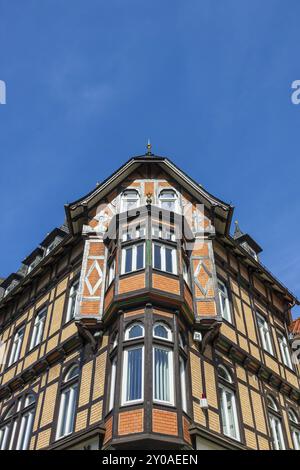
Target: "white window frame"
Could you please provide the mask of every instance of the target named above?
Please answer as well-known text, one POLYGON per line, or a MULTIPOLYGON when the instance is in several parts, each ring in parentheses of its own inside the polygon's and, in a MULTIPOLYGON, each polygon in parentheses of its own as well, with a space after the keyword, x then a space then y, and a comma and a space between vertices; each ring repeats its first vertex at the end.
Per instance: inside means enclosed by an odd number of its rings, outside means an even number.
POLYGON ((230 388, 219 382, 220 398, 221 406, 223 411, 223 415, 226 422, 221 424, 223 424, 223 433, 227 436, 237 441, 240 441, 240 431, 237 410, 236 395, 234 391, 230 388), (228 410, 227 398, 226 393, 230 393, 232 402, 233 418, 236 436, 229 433, 230 427, 230 421, 229 417, 228 410), (225 424, 226 428, 229 431, 227 432, 224 431, 224 424, 225 424))
POLYGON ((157 242, 153 242, 152 247, 152 265, 153 269, 163 272, 176 275, 178 274, 177 257, 177 252, 176 248, 157 242), (173 252, 171 253, 172 259, 172 271, 166 271, 166 248, 171 250, 173 252), (155 246, 159 246, 161 249, 161 266, 160 268, 156 267, 155 266, 155 246))
POLYGON ((219 300, 222 318, 223 318, 232 324, 232 316, 229 299, 228 290, 226 285, 222 280, 218 279, 217 278, 219 300), (224 299, 225 303, 225 308, 223 308, 222 298, 224 299))
POLYGON ((76 408, 78 391, 78 380, 73 385, 67 386, 61 391, 58 421, 56 436, 56 440, 60 439, 69 435, 74 432, 74 428, 76 412, 76 408), (63 418, 66 412, 66 431, 63 431, 62 427, 63 423, 63 418), (70 394, 69 400, 67 408, 65 408, 66 404, 66 395, 68 391, 70 394), (71 429, 72 420, 73 421, 73 425, 71 429))
POLYGON ((163 322, 159 321, 158 321, 154 323, 153 328, 153 338, 155 338, 164 341, 172 341, 172 331, 170 327, 163 322), (166 338, 159 336, 155 335, 155 328, 156 326, 160 326, 164 327, 167 331, 167 338, 166 338))
POLYGON ((274 355, 273 346, 272 344, 271 333, 269 325, 265 318, 258 312, 256 312, 257 323, 261 340, 263 348, 265 351, 272 355, 274 355))
POLYGON ((153 224, 152 229, 152 239, 157 240, 161 239, 175 242, 176 240, 176 236, 175 232, 173 228, 167 227, 164 225, 161 226, 153 224), (171 235, 168 237, 165 235, 167 234, 171 235))
POLYGON ((122 406, 135 404, 138 403, 142 403, 144 400, 144 345, 138 345, 136 346, 124 349, 123 354, 123 359, 122 380, 122 406), (128 352, 132 350, 136 350, 137 349, 141 349, 142 351, 141 377, 141 398, 132 400, 126 400, 127 384, 128 373, 127 375, 128 368, 128 352))
POLYGON ((300 430, 293 427, 291 428, 292 434, 293 442, 295 450, 300 450, 300 430))
POLYGON ((122 192, 121 197, 121 210, 120 212, 130 211, 135 209, 139 207, 140 205, 140 195, 139 191, 135 188, 127 188, 122 192), (136 201, 136 205, 135 206, 128 209, 127 204, 128 201, 136 201), (129 193, 127 192, 131 192, 136 194, 136 197, 134 198, 126 198, 126 193, 129 193))
POLYGON ((146 234, 146 229, 144 225, 140 226, 140 225, 130 225, 126 227, 123 227, 122 234, 122 241, 124 242, 134 240, 141 238, 145 238, 146 234), (132 237, 128 237, 129 232, 130 233, 132 234, 133 230, 135 232, 135 236, 132 237))
POLYGON ((8 366, 10 366, 18 361, 20 357, 22 344, 23 342, 24 334, 25 330, 25 326, 20 327, 15 333, 13 341, 12 347, 8 364, 8 366))
POLYGON ((76 305, 77 295, 79 290, 80 280, 76 279, 72 284, 70 288, 68 299, 68 303, 66 316, 65 323, 67 323, 73 319, 74 319, 76 310, 76 305))
POLYGON ((33 422, 35 411, 34 409, 33 409, 26 412, 26 410, 23 415, 22 415, 20 428, 17 441, 16 450, 27 450, 30 440, 33 426, 33 422))
POLYGON ((174 406, 174 369, 173 350, 170 348, 156 344, 153 344, 153 366, 152 370, 153 378, 153 402, 155 403, 167 405, 174 406), (169 374, 170 394, 170 399, 169 401, 165 400, 162 400, 155 398, 155 350, 157 349, 164 350, 168 352, 169 368, 169 374))
POLYGON ((10 428, 11 423, 10 422, 0 427, 0 451, 6 449, 6 446, 8 442, 8 439, 10 428))
POLYGON ((44 331, 45 324, 47 312, 47 307, 46 307, 39 311, 35 317, 34 324, 31 337, 30 348, 29 350, 31 350, 37 346, 41 343, 44 331))
POLYGON ((108 289, 114 280, 115 278, 116 261, 115 257, 110 263, 108 266, 107 275, 107 280, 106 289, 108 289))
POLYGON ((285 445, 282 428, 282 423, 281 419, 271 412, 269 412, 269 418, 271 431, 273 442, 274 450, 285 450, 286 446, 285 445), (277 429, 276 425, 277 423, 278 427, 277 429), (279 433, 276 433, 278 429, 279 433))
POLYGON ((121 273, 122 274, 130 274, 130 273, 139 271, 145 269, 145 242, 140 242, 142 243, 132 244, 134 245, 129 245, 126 247, 122 248, 121 273), (126 250, 130 249, 131 248, 132 250, 132 270, 130 271, 125 272, 126 262, 126 250), (143 265, 142 267, 137 269, 137 247, 142 245, 143 247, 143 265))
POLYGON ((158 196, 159 206, 160 207, 165 210, 169 210, 172 212, 179 212, 179 200, 178 193, 172 188, 165 188, 161 189, 158 196), (163 207, 163 202, 174 202, 174 208, 173 210, 167 209, 163 207), (168 192, 175 194, 174 195, 174 197, 164 198, 162 198, 162 194, 168 192))
POLYGON ((112 361, 111 368, 110 388, 109 401, 109 410, 107 411, 111 411, 112 410, 114 406, 115 392, 116 381, 117 361, 117 357, 114 357, 112 361))
POLYGON ((282 358, 284 364, 291 369, 293 369, 289 347, 288 342, 284 334, 281 333, 278 337, 279 344, 282 358))
POLYGON ((126 328, 124 338, 126 341, 130 341, 142 338, 144 337, 144 326, 142 323, 138 322, 135 322, 131 324, 126 328), (139 326, 142 330, 142 334, 143 335, 132 338, 129 338, 130 331, 136 326, 139 326))
POLYGON ((182 409, 186 414, 187 412, 187 404, 186 377, 186 360, 181 356, 179 356, 179 367, 180 379, 181 397, 182 405, 182 409))

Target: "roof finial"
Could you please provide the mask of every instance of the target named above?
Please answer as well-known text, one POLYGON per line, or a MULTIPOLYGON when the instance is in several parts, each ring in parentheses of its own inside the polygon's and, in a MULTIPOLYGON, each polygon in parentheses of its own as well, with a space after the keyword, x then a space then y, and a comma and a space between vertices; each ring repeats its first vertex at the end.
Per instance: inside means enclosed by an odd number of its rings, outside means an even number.
POLYGON ((240 228, 239 225, 238 221, 236 219, 235 224, 234 238, 238 238, 239 236, 243 235, 243 233, 240 228))
POLYGON ((148 137, 147 148, 147 155, 152 155, 152 151, 151 153, 152 146, 150 142, 150 140, 148 137))

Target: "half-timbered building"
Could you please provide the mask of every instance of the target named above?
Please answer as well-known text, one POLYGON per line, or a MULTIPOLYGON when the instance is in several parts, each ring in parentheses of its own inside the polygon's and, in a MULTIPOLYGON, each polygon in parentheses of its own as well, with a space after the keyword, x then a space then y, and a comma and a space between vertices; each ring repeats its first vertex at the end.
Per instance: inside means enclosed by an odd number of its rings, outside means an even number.
POLYGON ((299 372, 291 347, 293 338, 291 309, 299 301, 260 261, 260 245, 249 235, 242 232, 237 223, 232 234, 233 207, 212 195, 168 159, 152 155, 150 145, 146 154, 132 158, 88 194, 65 206, 65 223, 50 232, 34 251, 26 256, 19 269, 0 282, 0 449, 265 449, 300 449, 299 372))

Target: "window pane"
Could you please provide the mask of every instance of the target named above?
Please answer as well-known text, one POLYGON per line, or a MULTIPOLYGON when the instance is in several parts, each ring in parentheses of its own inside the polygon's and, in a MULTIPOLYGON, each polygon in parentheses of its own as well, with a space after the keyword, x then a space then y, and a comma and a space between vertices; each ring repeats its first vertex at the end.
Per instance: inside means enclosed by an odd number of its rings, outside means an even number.
POLYGON ((139 245, 136 247, 137 253, 136 265, 136 269, 142 269, 144 266, 144 245, 142 244, 143 245, 139 245))
POLYGON ((138 337, 142 337, 143 335, 143 328, 142 326, 137 324, 137 325, 132 326, 129 331, 128 338, 129 339, 137 338, 138 337))
POLYGON ((173 269, 172 252, 173 250, 166 247, 165 249, 166 267, 166 272, 168 272, 173 273, 173 269))
POLYGON ((161 246, 156 244, 154 246, 154 268, 159 269, 161 269, 161 246))
POLYGON ((168 333, 167 328, 160 324, 154 327, 154 335, 158 337, 165 338, 163 339, 168 339, 168 333))
POLYGON ((142 397, 142 348, 132 349, 127 351, 128 358, 127 367, 126 393, 126 402, 136 400, 140 400, 142 397))
POLYGON ((156 347, 154 350, 154 399, 160 401, 171 402, 170 383, 170 351, 156 347))
POLYGON ((133 271, 132 270, 132 248, 127 248, 125 251, 125 273, 133 271))

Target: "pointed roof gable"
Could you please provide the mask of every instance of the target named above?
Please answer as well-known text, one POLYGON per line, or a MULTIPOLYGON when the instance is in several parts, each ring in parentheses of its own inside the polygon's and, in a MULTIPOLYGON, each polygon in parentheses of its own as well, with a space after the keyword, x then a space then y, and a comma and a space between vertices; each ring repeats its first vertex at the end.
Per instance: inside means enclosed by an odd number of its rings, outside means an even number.
POLYGON ((148 164, 158 165, 166 173, 180 184, 184 189, 195 197, 195 199, 209 208, 214 208, 216 219, 216 230, 223 234, 228 234, 230 226, 233 211, 233 207, 229 204, 219 199, 211 194, 178 167, 170 160, 166 157, 156 156, 152 154, 145 154, 147 155, 137 156, 130 159, 110 176, 88 194, 69 204, 65 205, 66 214, 70 229, 73 234, 79 233, 83 224, 83 220, 89 210, 93 208, 115 188, 133 172, 143 165, 148 164))

